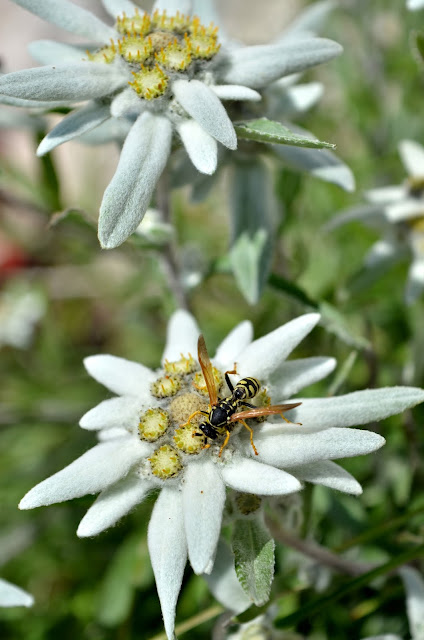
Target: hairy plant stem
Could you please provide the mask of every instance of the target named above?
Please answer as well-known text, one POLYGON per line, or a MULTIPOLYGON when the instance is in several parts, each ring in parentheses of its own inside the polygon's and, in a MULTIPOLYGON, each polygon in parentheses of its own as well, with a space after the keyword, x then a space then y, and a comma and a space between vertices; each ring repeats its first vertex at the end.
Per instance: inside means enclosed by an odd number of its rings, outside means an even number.
POLYGON ((340 573, 355 577, 359 576, 375 568, 377 565, 366 563, 350 561, 343 557, 314 542, 309 541, 299 538, 283 529, 276 521, 268 516, 266 522, 272 536, 281 543, 286 545, 315 560, 317 563, 332 569, 340 573))
MULTIPOLYGON (((183 286, 180 275, 180 269, 175 239, 172 239, 160 252, 160 256, 169 286, 174 295, 179 308, 190 310, 190 307, 187 294, 183 286)), ((162 213, 163 223, 173 224, 172 217, 170 195, 169 176, 166 169, 158 182, 156 198, 157 206, 162 213)))

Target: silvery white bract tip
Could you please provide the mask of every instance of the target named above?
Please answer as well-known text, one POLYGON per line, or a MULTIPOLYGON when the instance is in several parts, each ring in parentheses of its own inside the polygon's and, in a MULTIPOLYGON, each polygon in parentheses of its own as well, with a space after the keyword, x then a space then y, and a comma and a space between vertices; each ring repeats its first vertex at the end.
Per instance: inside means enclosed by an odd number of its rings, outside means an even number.
POLYGON ((34 599, 32 595, 17 586, 12 584, 5 580, 0 579, 0 607, 19 607, 17 606, 31 607, 34 603, 34 599))
MULTIPOLYGON (((376 433, 352 427, 383 419, 424 401, 424 391, 409 386, 360 391, 337 397, 297 399, 291 395, 325 377, 334 369, 335 359, 323 357, 288 359, 293 350, 313 329, 321 317, 313 312, 300 316, 261 338, 253 340, 251 323, 242 322, 222 341, 211 361, 213 382, 209 381, 210 388, 216 387, 219 399, 231 397, 231 389, 225 384, 225 372, 238 371, 229 378, 233 386, 244 377, 258 377, 258 385, 250 397, 263 414, 269 404, 302 403, 287 412, 287 423, 278 414, 263 422, 247 419, 249 432, 240 422, 228 422, 228 439, 225 429, 217 432, 215 438, 200 425, 210 423, 208 404, 209 398, 199 364, 197 346, 200 331, 195 320, 187 311, 179 310, 170 318, 161 368, 153 371, 141 364, 105 354, 88 357, 83 361, 89 374, 116 396, 105 400, 85 414, 79 423, 82 428, 97 432, 99 442, 66 467, 30 490, 20 503, 20 509, 28 509, 89 494, 99 494, 77 528, 79 537, 94 536, 114 525, 154 490, 161 489, 149 526, 148 543, 167 634, 173 638, 176 604, 187 558, 196 574, 210 574, 211 589, 223 594, 216 581, 223 572, 219 554, 215 564, 227 489, 262 496, 285 496, 301 490, 304 481, 356 495, 362 490, 358 482, 333 460, 373 452, 384 444, 384 438, 376 433)), ((244 610, 245 600, 238 598, 237 610, 244 610)), ((235 587, 232 573, 227 580, 235 587)), ((237 410, 246 410, 241 402, 237 410)), ((203 350, 199 357, 205 363, 203 350)))

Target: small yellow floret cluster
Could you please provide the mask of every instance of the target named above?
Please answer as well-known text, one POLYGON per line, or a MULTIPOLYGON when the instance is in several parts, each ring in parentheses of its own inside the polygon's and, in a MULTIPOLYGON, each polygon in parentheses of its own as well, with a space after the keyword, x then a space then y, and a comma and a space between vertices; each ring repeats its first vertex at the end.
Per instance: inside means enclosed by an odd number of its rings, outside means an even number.
POLYGON ((166 12, 155 11, 152 15, 142 14, 136 9, 135 15, 131 16, 122 15, 117 18, 115 28, 121 36, 117 41, 111 40, 111 45, 88 55, 90 61, 111 63, 118 55, 132 66, 133 81, 128 83, 141 98, 148 100, 157 98, 165 93, 168 86, 170 72, 184 72, 197 60, 210 60, 220 49, 217 36, 218 29, 212 25, 206 27, 201 24, 199 18, 180 14, 168 16, 166 12))

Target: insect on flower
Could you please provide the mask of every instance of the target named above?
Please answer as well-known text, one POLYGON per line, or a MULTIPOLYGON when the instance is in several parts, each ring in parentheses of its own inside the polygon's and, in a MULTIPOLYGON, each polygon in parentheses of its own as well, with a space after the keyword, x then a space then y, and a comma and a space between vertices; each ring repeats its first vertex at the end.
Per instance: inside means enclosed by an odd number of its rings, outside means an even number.
MULTIPOLYGON (((235 364, 233 370, 225 372, 225 379, 231 393, 230 397, 219 399, 212 365, 208 353, 203 335, 198 337, 198 358, 206 385, 209 397, 209 404, 208 411, 198 410, 191 414, 184 426, 188 425, 196 415, 202 415, 206 417, 206 421, 199 425, 200 433, 194 433, 193 436, 203 435, 207 438, 214 440, 225 434, 225 438, 219 453, 219 458, 229 440, 232 428, 239 421, 249 431, 251 444, 256 456, 258 452, 253 442, 253 429, 246 423, 246 419, 279 414, 285 421, 289 422, 282 413, 300 405, 301 403, 294 403, 257 407, 249 403, 246 399, 253 399, 258 393, 260 389, 260 382, 252 377, 242 378, 234 387, 228 375, 237 373, 235 364)), ((204 448, 208 448, 212 445, 207 443, 204 448)))

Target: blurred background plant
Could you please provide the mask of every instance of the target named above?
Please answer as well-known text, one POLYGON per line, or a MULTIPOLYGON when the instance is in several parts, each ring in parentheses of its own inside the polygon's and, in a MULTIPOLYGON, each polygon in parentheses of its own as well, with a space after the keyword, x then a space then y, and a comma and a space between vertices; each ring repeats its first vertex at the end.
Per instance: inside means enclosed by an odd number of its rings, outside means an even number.
MULTIPOLYGON (((115 143, 99 147, 72 142, 37 160, 35 148, 58 117, 1 108, 0 241, 0 375, 0 470, 0 560, 2 577, 32 593, 37 603, 32 609, 1 609, 0 637, 37 640, 61 637, 147 639, 162 633, 160 610, 146 546, 146 528, 153 500, 148 500, 113 529, 94 540, 78 540, 73 532, 91 502, 90 497, 32 512, 17 512, 18 501, 31 486, 70 462, 93 444, 92 435, 74 427, 84 412, 105 396, 103 390, 85 374, 81 359, 94 353, 110 353, 158 367, 168 317, 177 304, 169 289, 169 271, 161 256, 171 237, 178 240, 179 281, 212 351, 229 330, 243 318, 252 319, 258 337, 307 310, 320 310, 324 325, 297 348, 294 358, 331 353, 340 363, 333 377, 306 390, 310 396, 343 393, 368 387, 408 383, 423 386, 424 364, 423 299, 406 308, 403 295, 408 265, 400 262, 384 277, 353 289, 351 281, 380 232, 356 222, 328 234, 322 227, 339 211, 362 203, 362 191, 403 182, 405 174, 396 149, 403 138, 423 142, 423 71, 414 30, 424 25, 424 12, 409 13, 401 0, 341 0, 320 28, 321 34, 343 44, 344 54, 329 64, 307 72, 301 82, 321 82, 326 88, 319 102, 294 116, 297 125, 338 146, 336 152, 356 177, 356 194, 267 158, 261 164, 278 223, 273 231, 274 255, 260 289, 260 305, 250 305, 239 289, 231 269, 229 209, 234 195, 231 172, 248 173, 249 167, 223 167, 211 189, 181 187, 173 190, 174 232, 152 212, 149 227, 112 252, 101 252, 96 235, 97 210, 104 189, 112 176, 119 152, 115 143), (12 312, 6 308, 12 294, 25 296, 30 291, 39 301, 22 314, 24 342, 3 339, 12 312)), ((344 466, 363 484, 365 493, 358 499, 318 487, 303 492, 302 516, 295 531, 277 546, 277 569, 271 596, 276 608, 271 621, 281 629, 313 640, 359 638, 388 633, 409 637, 404 592, 393 563, 411 562, 422 572, 424 533, 422 407, 377 426, 388 444, 376 455, 345 461, 344 466), (380 565, 360 576, 345 573, 312 551, 317 543, 354 564, 380 565), (293 551, 293 537, 309 543, 293 551)), ((271 41, 311 2, 267 0, 267 4, 235 0, 216 2, 228 37, 251 44, 271 41)), ((216 603, 203 579, 187 572, 177 612, 177 621, 188 638, 223 637, 224 608, 216 603)), ((1 54, 3 73, 32 65, 24 46, 36 38, 57 37, 56 30, 12 3, 2 7, 1 54)), ((253 606, 238 618, 243 625, 266 611, 253 606)), ((77 3, 105 17, 97 0, 77 3)), ((282 522, 293 520, 282 507, 282 522)))

